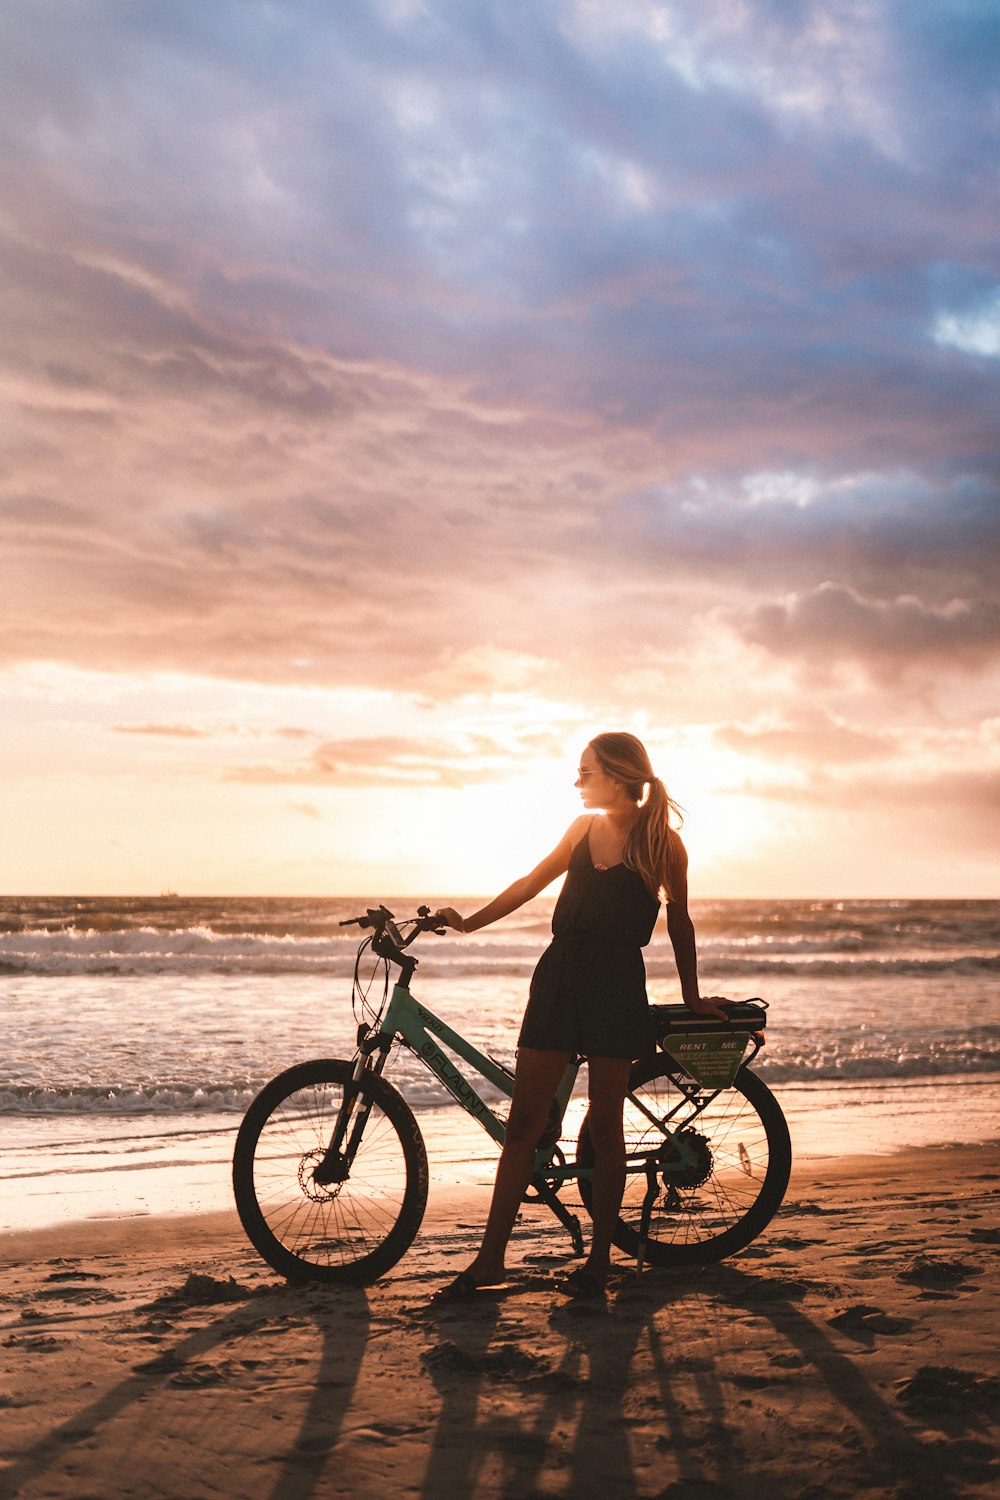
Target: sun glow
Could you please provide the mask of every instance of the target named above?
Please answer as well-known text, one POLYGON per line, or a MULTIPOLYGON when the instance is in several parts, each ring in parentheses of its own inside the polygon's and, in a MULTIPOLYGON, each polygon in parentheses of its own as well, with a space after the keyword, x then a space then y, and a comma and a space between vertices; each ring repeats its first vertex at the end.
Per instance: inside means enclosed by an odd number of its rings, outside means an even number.
MULTIPOLYGON (((585 711, 580 705, 547 697, 525 685, 435 698, 371 690, 328 690, 169 675, 129 675, 40 667, 0 675, 0 712, 5 728, 0 796, 5 837, 0 853, 0 889, 33 894, 141 894, 170 889, 185 894, 357 895, 365 898, 490 896, 529 870, 551 851, 583 806, 574 784, 581 751, 596 728, 628 728, 644 739, 654 766, 683 810, 692 897, 906 893, 913 859, 890 835, 895 806, 880 787, 878 804, 845 795, 852 769, 826 766, 821 782, 786 735, 772 756, 766 735, 733 744, 730 724, 692 723, 663 734, 654 691, 640 696, 654 707, 631 713, 585 711), (862 871, 854 854, 867 820, 880 819, 886 834, 862 871)), ((970 861, 965 892, 980 890, 993 852, 984 842, 980 862, 970 861)))
MULTIPOLYGON (((429 868, 440 873, 435 888, 491 894, 527 871, 551 850, 583 807, 575 785, 578 756, 587 739, 584 733, 572 755, 539 757, 536 761, 521 761, 501 780, 450 794, 438 805, 421 812, 418 825, 432 842, 423 852, 429 868)), ((764 801, 746 789, 751 760, 737 752, 713 745, 711 729, 688 732, 684 744, 649 745, 654 766, 665 769, 668 788, 685 813, 682 834, 691 859, 693 887, 715 885, 717 872, 752 847, 760 848, 773 833, 773 817, 764 801)))

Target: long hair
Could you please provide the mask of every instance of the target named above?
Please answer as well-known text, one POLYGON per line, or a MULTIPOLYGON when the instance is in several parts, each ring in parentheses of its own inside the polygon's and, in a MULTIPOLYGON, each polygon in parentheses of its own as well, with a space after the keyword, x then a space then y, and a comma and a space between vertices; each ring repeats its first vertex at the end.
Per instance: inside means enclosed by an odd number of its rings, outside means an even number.
POLYGON ((662 888, 668 902, 678 877, 684 873, 686 857, 682 842, 671 822, 672 815, 681 823, 681 810, 668 794, 664 785, 655 775, 645 748, 638 738, 628 732, 606 732, 596 736, 589 745, 603 771, 622 783, 627 794, 638 806, 638 815, 624 845, 622 856, 623 863, 638 873, 652 894, 658 899, 662 888))

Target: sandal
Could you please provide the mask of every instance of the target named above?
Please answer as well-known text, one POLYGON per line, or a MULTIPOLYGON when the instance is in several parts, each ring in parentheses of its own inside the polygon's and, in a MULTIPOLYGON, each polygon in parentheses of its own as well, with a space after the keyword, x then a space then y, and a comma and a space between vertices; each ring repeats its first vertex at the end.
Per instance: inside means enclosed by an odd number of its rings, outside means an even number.
POLYGON ((445 1304, 455 1302, 471 1301, 481 1294, 499 1289, 500 1284, 493 1286, 483 1286, 476 1282, 468 1270, 463 1270, 451 1281, 434 1293, 430 1300, 432 1304, 445 1304))
POLYGON ((583 1266, 573 1269, 559 1284, 559 1289, 566 1295, 575 1299, 603 1299, 607 1295, 605 1285, 590 1271, 583 1266))

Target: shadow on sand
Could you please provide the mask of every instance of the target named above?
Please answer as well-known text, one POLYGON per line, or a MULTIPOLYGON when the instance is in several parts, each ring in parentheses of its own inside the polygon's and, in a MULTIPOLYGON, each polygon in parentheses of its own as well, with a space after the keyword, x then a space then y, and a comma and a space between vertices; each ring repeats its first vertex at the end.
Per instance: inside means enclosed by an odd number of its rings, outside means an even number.
MULTIPOLYGON (((47 1432, 0 1475, 0 1497, 14 1496, 49 1472, 65 1473, 76 1447, 96 1448, 100 1481, 77 1492, 107 1495, 141 1493, 142 1472, 150 1476, 149 1494, 231 1493, 235 1496, 270 1495, 275 1500, 310 1500, 322 1478, 327 1458, 337 1445, 344 1416, 350 1405, 369 1338, 370 1320, 367 1293, 358 1287, 323 1292, 280 1285, 257 1293, 173 1343, 162 1343, 156 1355, 137 1364, 130 1373, 65 1422, 47 1432), (311 1359, 305 1408, 293 1441, 272 1443, 267 1461, 275 1470, 273 1481, 230 1470, 231 1488, 218 1483, 212 1466, 226 1463, 226 1387, 230 1365, 238 1370, 261 1365, 263 1361, 238 1359, 259 1337, 314 1323, 320 1342, 319 1365, 311 1359), (179 1454, 175 1490, 163 1469, 164 1457, 170 1463, 171 1436, 166 1418, 160 1419, 155 1403, 170 1386, 196 1388, 202 1407, 216 1405, 211 1418, 204 1410, 190 1438, 205 1453, 205 1490, 192 1483, 189 1468, 179 1454), (126 1465, 116 1460, 117 1443, 109 1437, 112 1425, 131 1416, 126 1465)), ((269 1365, 282 1379, 280 1356, 269 1365)))
POLYGON ((379 1448, 378 1419, 420 1411, 409 1429, 410 1491, 430 1500, 481 1495, 513 1500, 536 1496, 743 1500, 750 1494, 803 1497, 871 1492, 952 1500, 983 1479, 984 1445, 972 1438, 920 1435, 867 1376, 857 1353, 837 1343, 821 1312, 811 1315, 799 1306, 814 1287, 779 1274, 758 1275, 731 1264, 622 1282, 610 1306, 554 1301, 548 1313, 518 1291, 442 1314, 383 1307, 376 1330, 365 1290, 268 1287, 221 1314, 199 1308, 208 1321, 187 1334, 162 1339, 158 1351, 19 1456, 0 1479, 0 1493, 13 1496, 73 1473, 80 1478, 77 1494, 133 1494, 143 1471, 158 1478, 147 1494, 229 1494, 271 1500, 384 1495, 394 1455, 379 1448), (811 1473, 808 1420, 797 1396, 807 1383, 827 1432, 843 1433, 835 1474, 811 1473), (363 1364, 385 1383, 387 1411, 373 1415, 370 1386, 362 1403, 371 1424, 363 1458, 344 1433, 363 1364), (226 1446, 226 1424, 239 1402, 243 1434, 257 1423, 261 1441, 226 1446), (186 1407, 174 1387, 199 1387, 197 1406, 186 1407), (174 1452, 178 1457, 177 1489, 162 1472, 174 1452), (203 1489, 183 1480, 182 1461, 205 1481, 203 1489))
POLYGON ((790 1278, 757 1276, 731 1264, 626 1282, 610 1307, 557 1303, 548 1317, 550 1359, 533 1356, 529 1325, 513 1344, 510 1320, 500 1326, 497 1309, 477 1308, 447 1328, 439 1368, 450 1377, 437 1379, 442 1404, 421 1494, 424 1500, 483 1493, 509 1500, 552 1494, 632 1500, 640 1495, 667 1500, 743 1500, 750 1496, 822 1496, 877 1492, 920 1500, 954 1500, 993 1471, 983 1444, 963 1430, 924 1441, 865 1374, 855 1353, 838 1346, 824 1322, 799 1307, 810 1286, 790 1278), (812 1386, 812 1411, 821 1415, 825 1435, 842 1435, 837 1474, 816 1474, 811 1467, 809 1421, 796 1396, 807 1381, 812 1386), (770 1351, 749 1374, 746 1359, 729 1359, 741 1328, 755 1325, 756 1341, 770 1351), (646 1373, 636 1379, 635 1361, 645 1362, 646 1373))

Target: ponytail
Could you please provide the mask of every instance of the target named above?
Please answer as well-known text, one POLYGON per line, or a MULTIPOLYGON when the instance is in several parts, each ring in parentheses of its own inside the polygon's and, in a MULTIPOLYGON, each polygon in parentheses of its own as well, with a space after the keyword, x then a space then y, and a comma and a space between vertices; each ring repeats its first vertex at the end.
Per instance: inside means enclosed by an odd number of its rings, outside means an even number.
POLYGON ((638 815, 625 843, 622 854, 623 863, 638 873, 653 896, 659 899, 662 890, 668 902, 685 871, 686 855, 678 833, 671 823, 672 816, 682 822, 681 810, 669 795, 662 781, 654 775, 648 755, 640 741, 632 734, 612 732, 596 736, 589 744, 604 771, 622 783, 628 796, 637 803, 638 815))

